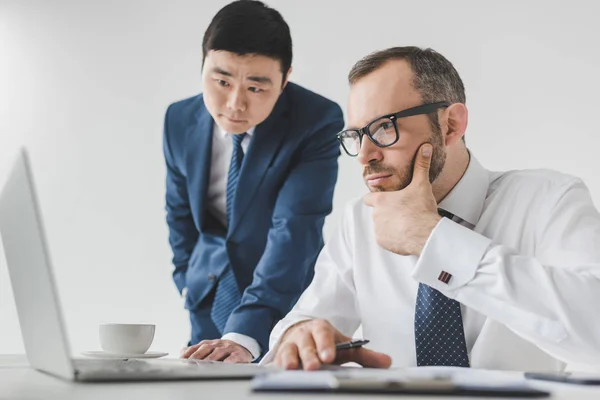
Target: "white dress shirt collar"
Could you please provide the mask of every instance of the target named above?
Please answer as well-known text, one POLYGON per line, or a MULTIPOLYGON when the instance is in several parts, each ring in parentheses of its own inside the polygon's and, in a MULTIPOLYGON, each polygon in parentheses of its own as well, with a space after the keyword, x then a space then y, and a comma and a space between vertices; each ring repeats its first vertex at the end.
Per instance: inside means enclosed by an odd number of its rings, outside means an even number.
POLYGON ((483 209, 489 186, 489 174, 471 153, 469 164, 463 176, 453 189, 449 193, 439 204, 440 208, 453 214, 472 225, 475 226, 479 220, 483 209))
MULTIPOLYGON (((229 133, 224 130, 219 126, 216 123, 215 125, 216 127, 218 132, 220 133, 222 137, 226 137, 231 134, 229 133)), ((249 136, 247 137, 251 137, 252 136, 254 132, 256 127, 252 127, 245 133, 249 136)))

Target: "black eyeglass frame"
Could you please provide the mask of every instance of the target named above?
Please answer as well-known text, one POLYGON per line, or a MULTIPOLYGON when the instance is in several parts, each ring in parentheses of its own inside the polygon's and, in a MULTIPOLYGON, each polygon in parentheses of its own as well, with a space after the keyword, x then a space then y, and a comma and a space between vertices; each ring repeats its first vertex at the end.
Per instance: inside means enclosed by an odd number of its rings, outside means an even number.
POLYGON ((376 146, 383 148, 391 146, 399 140, 399 130, 397 124, 397 119, 418 115, 429 114, 441 108, 447 107, 451 105, 451 103, 443 101, 445 102, 439 102, 424 104, 394 113, 381 116, 376 118, 368 123, 365 127, 358 129, 350 129, 344 130, 335 135, 336 137, 347 154, 352 157, 356 157, 359 153, 353 154, 350 153, 343 143, 344 137, 349 132, 356 132, 359 137, 359 150, 362 145, 363 136, 367 136, 376 146), (369 132, 370 126, 376 122, 383 119, 387 119, 392 121, 396 135, 395 140, 388 144, 382 145, 373 138, 369 132))

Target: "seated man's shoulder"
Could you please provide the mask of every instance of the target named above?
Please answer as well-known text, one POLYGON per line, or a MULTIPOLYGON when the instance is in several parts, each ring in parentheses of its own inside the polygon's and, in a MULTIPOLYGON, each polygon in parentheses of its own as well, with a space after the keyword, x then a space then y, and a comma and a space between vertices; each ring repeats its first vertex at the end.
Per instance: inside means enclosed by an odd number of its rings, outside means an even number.
POLYGON ((503 172, 496 172, 491 175, 490 192, 506 190, 517 191, 521 193, 530 193, 541 196, 553 193, 557 191, 563 191, 574 185, 584 185, 580 178, 565 173, 550 169, 525 169, 521 170, 514 170, 503 172))

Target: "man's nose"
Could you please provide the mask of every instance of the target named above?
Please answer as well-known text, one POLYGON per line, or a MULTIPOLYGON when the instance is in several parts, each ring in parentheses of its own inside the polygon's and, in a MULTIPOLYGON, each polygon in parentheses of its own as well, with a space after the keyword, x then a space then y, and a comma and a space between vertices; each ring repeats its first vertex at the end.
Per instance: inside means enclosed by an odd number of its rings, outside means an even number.
POLYGON ((246 101, 245 94, 242 89, 237 89, 230 92, 227 103, 228 108, 234 111, 245 111, 246 107, 246 101))
POLYGON ((363 136, 359 151, 357 158, 360 164, 364 166, 369 164, 374 161, 382 161, 382 155, 381 148, 377 146, 366 136, 363 136))

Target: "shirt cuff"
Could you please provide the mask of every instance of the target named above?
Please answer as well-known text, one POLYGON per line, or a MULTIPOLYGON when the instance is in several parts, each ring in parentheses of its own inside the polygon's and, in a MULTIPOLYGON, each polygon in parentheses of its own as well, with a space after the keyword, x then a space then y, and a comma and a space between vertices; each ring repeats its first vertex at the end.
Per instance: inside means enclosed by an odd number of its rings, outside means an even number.
POLYGON ((248 336, 234 332, 230 332, 222 336, 221 340, 230 340, 244 347, 250 352, 252 356, 254 361, 260 357, 261 351, 260 346, 256 340, 248 336))
POLYGON ((433 230, 427 241, 412 273, 413 278, 441 292, 448 297, 454 298, 454 290, 468 283, 474 276, 484 255, 491 244, 491 240, 478 233, 447 218, 442 218, 433 230))

